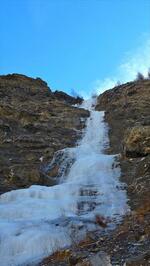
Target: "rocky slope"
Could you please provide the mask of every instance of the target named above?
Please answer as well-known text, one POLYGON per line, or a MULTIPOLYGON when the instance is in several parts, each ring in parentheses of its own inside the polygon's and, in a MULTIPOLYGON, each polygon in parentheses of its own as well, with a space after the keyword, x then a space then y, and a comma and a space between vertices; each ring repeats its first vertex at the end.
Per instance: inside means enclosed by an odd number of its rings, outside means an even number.
POLYGON ((132 197, 131 204, 132 208, 138 207, 142 200, 147 199, 150 191, 150 130, 150 80, 143 80, 141 81, 131 82, 114 88, 105 92, 99 96, 98 101, 97 110, 106 110, 105 118, 109 126, 110 152, 113 153, 120 153, 121 157, 120 159, 122 172, 122 179, 128 186, 128 190, 129 198, 132 197), (140 202, 138 201, 140 196, 140 202))
POLYGON ((57 168, 53 169, 49 173, 45 173, 44 169, 52 159, 55 152, 66 147, 73 146, 80 136, 81 130, 84 126, 85 118, 90 114, 86 111, 72 106, 72 104, 77 104, 82 102, 82 98, 74 98, 62 92, 57 92, 53 93, 44 81, 39 78, 34 79, 18 74, 11 74, 13 75, 0 76, 0 193, 17 188, 27 187, 33 184, 51 185, 53 182, 53 177, 57 175, 57 168))
POLYGON ((124 221, 122 225, 118 228, 117 235, 114 235, 114 243, 116 251, 112 252, 114 257, 122 257, 122 260, 126 260, 126 265, 150 265, 150 252, 149 254, 150 246, 150 199, 149 194, 150 196, 150 80, 137 80, 139 81, 130 82, 119 86, 107 91, 98 97, 98 101, 97 110, 106 110, 105 118, 109 126, 110 149, 108 152, 120 154, 120 164, 122 172, 121 179, 126 185, 129 199, 129 204, 131 207, 131 214, 124 221))
MULTIPOLYGON (((113 265, 117 266, 150 266, 150 199, 149 197, 150 189, 150 80, 142 80, 124 84, 107 91, 98 97, 97 110, 105 110, 105 119, 109 126, 110 147, 106 152, 115 154, 119 154, 119 161, 122 171, 121 180, 125 183, 131 208, 131 212, 125 217, 123 221, 115 230, 105 233, 105 228, 107 228, 107 222, 100 217, 98 223, 104 231, 88 233, 87 238, 78 245, 76 243, 69 249, 57 252, 43 261, 40 265, 44 266, 74 265, 78 266, 97 265, 109 266, 113 265)), ((74 145, 84 126, 83 118, 85 118, 89 115, 87 111, 73 107, 72 104, 80 103, 82 99, 75 99, 62 92, 53 92, 48 88, 46 83, 40 79, 34 79, 14 74, 16 75, 0 76, 0 182, 1 192, 21 187, 25 187, 34 184, 42 184, 49 185, 53 184, 53 177, 57 175, 58 165, 45 173, 45 168, 51 160, 55 151, 74 145)))
MULTIPOLYGON (((115 154, 119 154, 119 161, 122 172, 120 179, 125 183, 128 195, 131 212, 126 216, 121 224, 114 230, 108 233, 96 232, 87 234, 87 238, 78 245, 74 245, 69 249, 58 252, 43 261, 42 266, 57 265, 95 266, 99 265, 106 266, 146 266, 150 265, 150 196, 150 110, 150 80, 142 80, 124 84, 107 91, 102 94, 98 97, 98 101, 96 109, 105 111, 105 119, 109 126, 110 147, 106 152, 115 154)), ((99 223, 101 228, 107 225, 103 221, 99 223)))

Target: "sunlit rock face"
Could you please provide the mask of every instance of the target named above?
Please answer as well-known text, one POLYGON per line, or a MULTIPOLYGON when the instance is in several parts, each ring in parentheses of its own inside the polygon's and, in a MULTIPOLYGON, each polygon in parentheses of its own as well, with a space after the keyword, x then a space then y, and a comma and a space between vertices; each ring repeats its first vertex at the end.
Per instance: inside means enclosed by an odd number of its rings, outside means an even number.
POLYGON ((34 79, 18 74, 11 74, 13 75, 0 76, 0 167, 0 193, 13 189, 27 187, 33 184, 50 185, 54 183, 52 176, 53 177, 57 176, 57 171, 53 172, 45 173, 44 169, 51 160, 56 151, 64 148, 74 146, 81 134, 81 129, 84 127, 85 121, 89 114, 88 111, 74 107, 72 104, 77 104, 83 100, 78 97, 77 99, 65 94, 65 98, 62 99, 62 93, 53 93, 44 81, 39 78, 34 79), (46 178, 48 174, 50 178, 46 178))
MULTIPOLYGON (((112 89, 106 91, 100 95, 99 95, 96 108, 98 110, 106 110, 105 118, 109 125, 110 129, 109 131, 110 145, 115 152, 118 153, 123 151, 123 148, 126 148, 126 144, 127 134, 129 137, 129 130, 131 134, 132 127, 135 127, 134 132, 139 132, 141 136, 148 138, 148 134, 150 123, 150 80, 146 79, 142 80, 130 82, 117 86, 112 89)), ((140 143, 141 150, 141 157, 145 149, 145 153, 150 154, 150 144, 149 139, 146 139, 146 143, 140 143)), ((140 138, 134 141, 138 143, 140 142, 140 138)))

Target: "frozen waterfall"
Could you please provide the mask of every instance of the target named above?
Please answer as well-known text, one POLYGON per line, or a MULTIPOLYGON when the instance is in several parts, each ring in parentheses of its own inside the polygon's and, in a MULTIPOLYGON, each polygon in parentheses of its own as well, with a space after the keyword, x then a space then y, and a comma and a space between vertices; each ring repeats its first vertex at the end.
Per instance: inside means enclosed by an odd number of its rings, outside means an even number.
POLYGON ((0 266, 7 266, 32 265, 58 249, 71 245, 73 239, 80 239, 84 237, 87 230, 94 230, 96 226, 94 222, 96 214, 109 217, 111 221, 118 219, 128 210, 126 193, 118 179, 120 172, 120 168, 115 165, 115 156, 105 154, 104 149, 108 142, 107 129, 106 125, 103 120, 104 113, 100 112, 94 111, 94 98, 83 103, 82 107, 90 110, 91 115, 87 120, 86 128, 82 139, 75 148, 71 148, 67 149, 67 154, 74 157, 75 160, 67 176, 62 176, 60 184, 50 187, 40 186, 34 185, 27 189, 20 189, 6 193, 0 196, 0 266))

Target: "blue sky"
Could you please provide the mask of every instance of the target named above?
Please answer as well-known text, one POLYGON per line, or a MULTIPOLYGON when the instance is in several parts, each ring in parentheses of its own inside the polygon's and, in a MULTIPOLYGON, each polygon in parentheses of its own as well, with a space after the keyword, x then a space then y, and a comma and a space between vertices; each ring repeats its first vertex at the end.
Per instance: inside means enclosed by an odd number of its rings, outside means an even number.
POLYGON ((4 0, 0 0, 1 7, 0 12, 0 74, 16 73, 20 73, 35 77, 40 77, 47 81, 49 85, 52 89, 57 89, 69 92, 73 89, 86 96, 92 90, 102 91, 115 83, 119 79, 124 82, 133 78, 138 70, 145 73, 150 64, 150 0, 4 0))

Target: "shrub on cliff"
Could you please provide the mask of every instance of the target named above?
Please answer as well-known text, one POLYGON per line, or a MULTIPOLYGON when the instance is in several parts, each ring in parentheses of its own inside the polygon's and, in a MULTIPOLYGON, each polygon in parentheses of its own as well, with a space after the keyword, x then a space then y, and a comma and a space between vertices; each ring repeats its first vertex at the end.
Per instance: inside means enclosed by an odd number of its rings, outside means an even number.
POLYGON ((138 71, 136 78, 137 81, 144 80, 145 79, 143 74, 139 72, 138 71))

